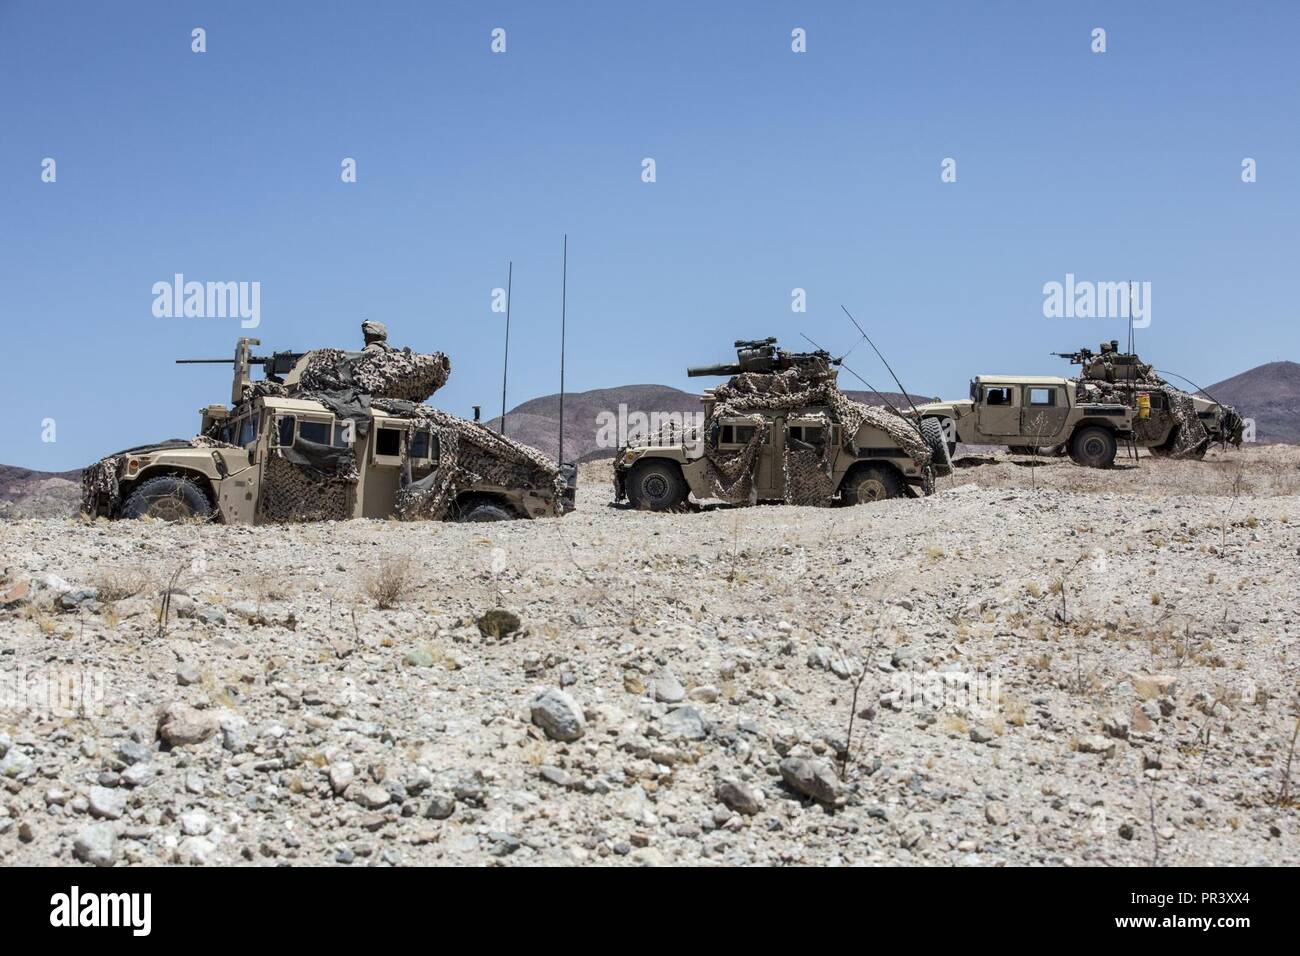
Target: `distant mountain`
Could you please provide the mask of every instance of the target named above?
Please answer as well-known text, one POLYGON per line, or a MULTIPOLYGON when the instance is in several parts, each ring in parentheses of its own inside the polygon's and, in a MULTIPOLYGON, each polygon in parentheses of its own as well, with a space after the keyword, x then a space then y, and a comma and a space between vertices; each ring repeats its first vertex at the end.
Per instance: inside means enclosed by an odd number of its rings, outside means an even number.
POLYGON ((14 466, 0 465, 0 518, 46 517, 74 514, 80 504, 80 470, 55 473, 38 471, 14 466))
POLYGON ((1300 362, 1278 361, 1262 365, 1208 387, 1203 393, 1232 406, 1244 417, 1256 421, 1256 441, 1267 442, 1300 443, 1300 362))
MULTIPOLYGON (((644 427, 638 415, 644 416, 647 423, 657 414, 661 423, 669 420, 666 416, 686 416, 702 412, 699 395, 667 386, 644 384, 569 393, 565 395, 564 408, 566 460, 579 461, 613 457, 621 437, 644 427), (623 435, 619 434, 619 407, 623 408, 623 435)), ((553 457, 557 453, 559 437, 559 395, 554 394, 524 402, 506 414, 506 434, 553 457)), ((499 416, 486 423, 489 428, 497 429, 500 421, 499 416)), ((691 421, 678 417, 677 421, 691 421)))
MULTIPOLYGON (((566 460, 585 461, 613 457, 620 440, 648 424, 653 427, 653 415, 658 414, 660 423, 670 420, 665 416, 703 413, 699 395, 662 385, 630 385, 618 387, 566 394, 564 411, 566 460), (624 408, 622 436, 618 434, 619 406, 624 408), (644 415, 644 419, 634 417, 637 413, 644 415)), ((521 404, 506 414, 506 434, 554 457, 558 446, 559 395, 548 395, 521 404)), ((881 400, 874 393, 850 390, 845 393, 858 401, 880 406, 881 400)), ((899 392, 880 393, 891 404, 904 409, 907 401, 899 392)), ((498 416, 487 423, 490 428, 499 428, 498 416)), ((931 399, 913 395, 912 400, 917 404, 931 399)))

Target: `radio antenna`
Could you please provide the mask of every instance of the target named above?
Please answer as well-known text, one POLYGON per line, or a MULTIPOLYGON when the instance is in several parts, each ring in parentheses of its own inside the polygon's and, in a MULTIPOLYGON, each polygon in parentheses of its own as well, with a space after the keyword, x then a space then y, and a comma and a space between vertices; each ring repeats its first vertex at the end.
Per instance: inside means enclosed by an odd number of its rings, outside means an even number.
POLYGON ((567 232, 563 240, 562 277, 562 312, 561 335, 559 413, 559 445, 557 461, 560 465, 564 465, 564 409, 565 387, 565 350, 567 307, 567 232))
POLYGON ((863 328, 846 308, 841 304, 842 309, 883 363, 911 408, 915 417, 913 424, 921 432, 920 421, 920 415, 911 399, 910 395, 896 375, 883 355, 871 340, 863 328))
POLYGON ((507 299, 503 371, 502 392, 502 409, 500 427, 500 434, 504 436, 506 424, 507 385, 509 341, 511 309, 512 281, 512 261, 508 261, 507 299))
MULTIPOLYGON (((855 371, 844 363, 842 357, 834 362, 846 370, 861 382, 881 401, 882 405, 902 417, 902 413, 865 379, 855 371)), ((802 331, 800 335, 816 348, 822 351, 826 351, 802 331)))

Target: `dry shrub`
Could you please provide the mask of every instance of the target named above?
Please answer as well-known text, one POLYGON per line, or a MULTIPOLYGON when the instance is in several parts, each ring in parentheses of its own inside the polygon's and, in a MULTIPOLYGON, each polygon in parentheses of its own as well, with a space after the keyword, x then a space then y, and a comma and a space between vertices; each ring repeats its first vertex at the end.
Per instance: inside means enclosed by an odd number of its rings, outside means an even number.
POLYGON ((91 584, 96 588, 98 600, 102 603, 111 604, 135 596, 150 588, 153 582, 147 574, 138 571, 110 569, 99 573, 91 584))
POLYGON ((414 590, 415 585, 413 564, 408 556, 383 559, 364 579, 363 586, 365 595, 370 598, 378 609, 390 609, 395 607, 414 590))

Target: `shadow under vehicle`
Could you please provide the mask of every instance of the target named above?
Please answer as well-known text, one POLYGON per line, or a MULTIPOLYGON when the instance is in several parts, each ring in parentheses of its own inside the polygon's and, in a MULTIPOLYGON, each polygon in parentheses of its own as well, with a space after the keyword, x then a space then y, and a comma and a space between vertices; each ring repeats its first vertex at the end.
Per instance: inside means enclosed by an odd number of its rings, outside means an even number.
POLYGON ((360 352, 325 350, 254 357, 249 349, 260 341, 243 337, 236 346, 231 406, 211 405, 203 409, 199 436, 132 448, 104 458, 82 472, 83 513, 102 517, 216 520, 237 524, 380 518, 482 521, 561 515, 573 509, 576 490, 576 466, 559 467, 537 450, 420 402, 445 382, 451 365, 441 353, 418 354, 385 346, 360 352), (251 366, 263 365, 267 378, 252 381, 251 366))
POLYGON ((777 348, 775 338, 736 342, 738 362, 686 370, 689 376, 729 376, 728 382, 703 393, 704 424, 698 428, 665 431, 628 442, 618 450, 614 462, 615 501, 627 500, 636 508, 659 511, 680 509, 692 496, 696 502, 719 500, 730 504, 783 503, 812 505, 853 504, 932 492, 934 476, 951 473, 949 455, 938 427, 908 419, 898 413, 855 402, 837 389, 836 361, 825 352, 794 353, 777 348))

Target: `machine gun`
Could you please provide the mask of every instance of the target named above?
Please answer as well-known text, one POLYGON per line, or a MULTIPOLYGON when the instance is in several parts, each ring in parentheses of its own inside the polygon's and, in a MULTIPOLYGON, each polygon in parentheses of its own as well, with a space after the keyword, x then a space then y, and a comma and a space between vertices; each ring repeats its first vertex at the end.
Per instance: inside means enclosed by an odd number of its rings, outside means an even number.
POLYGON ((1068 360, 1071 364, 1082 365, 1091 360, 1095 354, 1091 349, 1083 348, 1074 352, 1054 352, 1049 354, 1068 360))
POLYGON ((1113 383, 1127 383, 1150 380, 1153 376, 1153 369, 1133 352, 1120 352, 1118 339, 1101 343, 1099 354, 1085 348, 1073 353, 1052 353, 1082 367, 1081 378, 1086 380, 1113 383))
POLYGON ((734 346, 737 351, 737 362, 687 368, 688 377, 717 376, 729 376, 745 373, 769 373, 821 363, 840 365, 840 359, 831 357, 824 349, 812 352, 791 352, 778 348, 775 336, 763 339, 735 341, 734 346))
POLYGON ((232 404, 237 404, 243 400, 243 387, 251 383, 249 373, 252 365, 263 365, 265 377, 271 381, 280 382, 283 376, 289 373, 306 353, 283 351, 273 353, 269 356, 256 356, 251 354, 250 346, 261 344, 260 339, 243 337, 238 340, 234 357, 230 359, 178 359, 175 364, 232 364, 235 368, 234 383, 232 389, 232 404))

